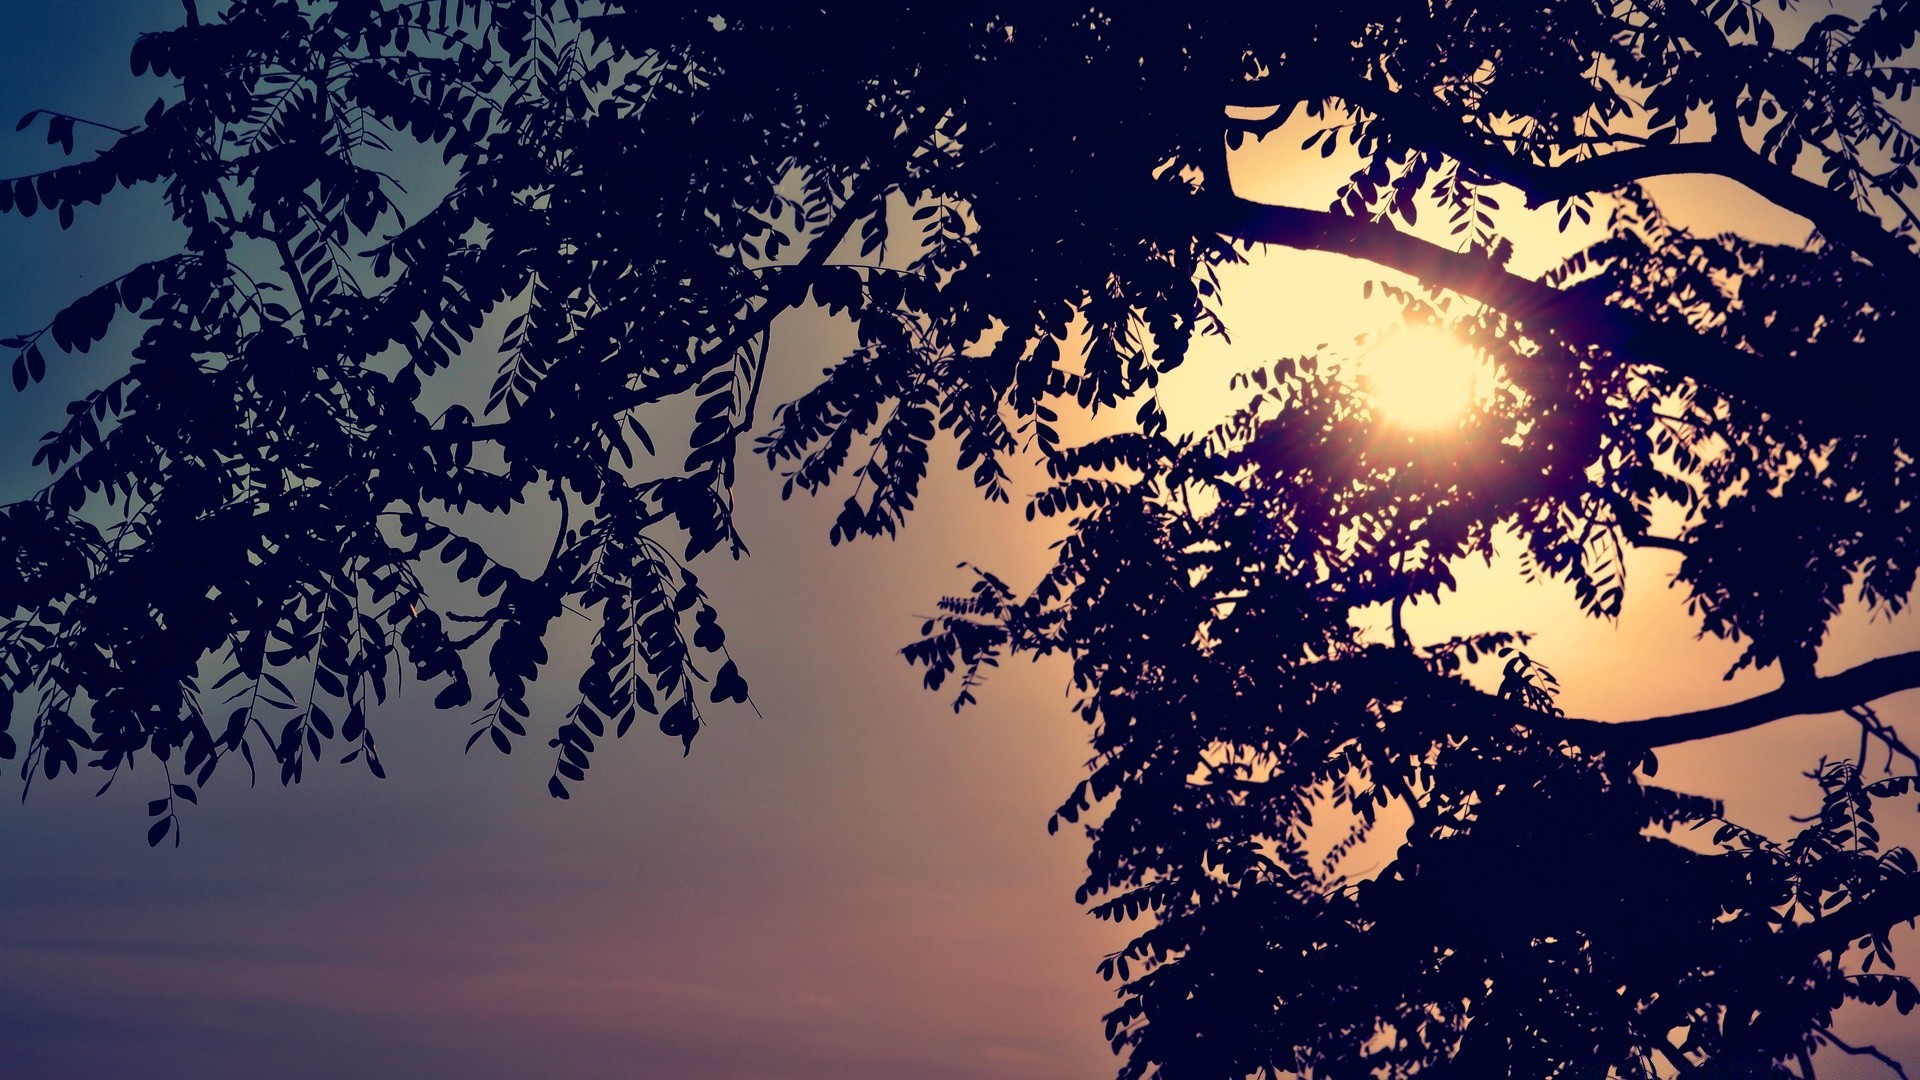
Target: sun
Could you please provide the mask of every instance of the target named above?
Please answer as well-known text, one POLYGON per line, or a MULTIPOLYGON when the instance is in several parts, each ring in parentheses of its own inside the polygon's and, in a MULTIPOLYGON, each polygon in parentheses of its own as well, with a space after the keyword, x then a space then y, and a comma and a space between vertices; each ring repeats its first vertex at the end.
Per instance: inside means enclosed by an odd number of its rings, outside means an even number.
POLYGON ((1358 387, 1377 418, 1386 424, 1421 431, 1434 431, 1455 427, 1492 394, 1493 368, 1473 349, 1453 334, 1436 327, 1410 326, 1390 331, 1358 358, 1358 387))

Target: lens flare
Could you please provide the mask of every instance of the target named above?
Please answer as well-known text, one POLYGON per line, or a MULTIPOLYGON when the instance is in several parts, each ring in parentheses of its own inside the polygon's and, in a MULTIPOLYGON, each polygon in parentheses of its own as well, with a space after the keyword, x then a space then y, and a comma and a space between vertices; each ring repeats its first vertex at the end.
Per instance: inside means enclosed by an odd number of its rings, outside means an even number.
POLYGON ((1443 329, 1409 326, 1389 333, 1358 359, 1358 386, 1378 418, 1388 424, 1426 432, 1454 427, 1492 394, 1493 369, 1468 345, 1443 329))

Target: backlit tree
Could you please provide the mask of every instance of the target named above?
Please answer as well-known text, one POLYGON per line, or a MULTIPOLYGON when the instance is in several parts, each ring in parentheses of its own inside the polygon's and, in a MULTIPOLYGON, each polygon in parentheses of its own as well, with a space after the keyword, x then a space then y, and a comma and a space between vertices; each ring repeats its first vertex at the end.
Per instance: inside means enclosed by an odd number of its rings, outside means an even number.
POLYGON ((0 183, 0 211, 73 217, 126 188, 158 189, 180 239, 169 257, 113 269, 44 326, 6 340, 16 390, 79 351, 111 354, 36 455, 45 487, 0 511, 0 702, 25 706, 0 748, 36 776, 164 762, 150 840, 178 834, 175 807, 236 755, 292 781, 326 752, 382 770, 370 722, 404 666, 504 751, 537 726, 555 753, 556 797, 642 714, 690 745, 707 704, 748 696, 689 560, 745 547, 731 520, 734 471, 757 454, 795 490, 845 499, 831 540, 895 533, 945 454, 991 499, 1011 499, 1010 459, 1036 453, 1056 481, 1032 507, 1074 520, 1053 572, 1027 591, 984 572, 906 652, 936 686, 1014 652, 1067 654, 1097 757, 1059 817, 1093 816, 1086 899, 1144 929, 1106 968, 1123 990, 1108 1028, 1129 1076, 1547 1075, 1572 1069, 1810 1071, 1835 1008, 1850 998, 1911 1008, 1920 995, 1888 965, 1888 929, 1920 913, 1914 857, 1879 845, 1873 810, 1912 799, 1911 752, 1869 703, 1920 684, 1920 653, 1820 674, 1820 648, 1844 600, 1898 612, 1915 583, 1915 412, 1897 386, 1915 328, 1914 141, 1903 120, 1920 11, 1902 2, 1817 18, 1744 0, 1280 5, 657 5, 557 0, 236 0, 215 14, 186 0, 184 26, 140 38, 130 60, 160 95, 139 122, 28 114, 73 163, 0 183), (1171 434, 1153 391, 1199 336, 1233 325, 1215 272, 1261 244, 1343 253, 1413 279, 1390 287, 1412 324, 1447 325, 1492 366, 1494 390, 1443 439, 1401 431, 1338 369, 1304 356, 1253 371, 1247 407, 1200 436, 1171 434), (1505 532, 1596 616, 1619 612, 1626 549, 1669 548, 1702 631, 1742 644, 1737 667, 1778 671, 1780 689, 1722 708, 1614 725, 1561 716, 1551 679, 1505 630, 1420 642, 1399 617, 1505 532), (1860 721, 1862 754, 1817 768, 1823 811, 1798 837, 1769 838, 1725 820, 1717 803, 1653 785, 1659 747, 1839 709, 1860 721), (1259 204, 1235 193, 1229 150, 1298 116, 1315 123, 1302 149, 1360 162, 1327 209, 1259 204), (1812 225, 1802 246, 1693 234, 1664 215, 1639 182, 1683 173, 1724 177, 1812 225), (775 317, 809 303, 852 321, 859 344, 794 401, 761 401, 775 317), (1355 815, 1349 848, 1395 803, 1413 819, 1394 860, 1361 883, 1307 846, 1306 814, 1326 802, 1355 815), (1518 199, 1605 234, 1542 278, 1515 272, 1500 203, 1518 199), (527 701, 553 620, 571 605, 599 628, 565 716, 536 716, 527 701), (510 559, 474 539, 480 515, 551 503, 542 559, 510 559), (1126 411, 1128 432, 1069 446, 1064 411, 1126 411), (1498 693, 1476 691, 1463 671, 1486 653, 1505 662, 1498 693))

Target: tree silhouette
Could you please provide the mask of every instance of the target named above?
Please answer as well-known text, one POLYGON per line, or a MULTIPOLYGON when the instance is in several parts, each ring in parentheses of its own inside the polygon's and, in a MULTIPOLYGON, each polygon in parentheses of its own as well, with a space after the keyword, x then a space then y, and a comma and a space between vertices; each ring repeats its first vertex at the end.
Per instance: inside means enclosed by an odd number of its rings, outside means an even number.
POLYGON ((741 555, 730 499, 742 440, 800 492, 848 491, 831 540, 894 533, 943 443, 989 499, 1010 499, 1009 459, 1033 446, 1056 482, 1031 508, 1073 518, 1054 570, 1024 594, 984 570, 906 652, 936 688, 1016 652, 1069 655, 1097 756, 1058 819, 1096 815, 1083 900, 1148 927, 1104 968, 1123 988, 1108 1030, 1127 1076, 1492 1075, 1718 1070, 1806 1076, 1843 1000, 1914 1006, 1920 993, 1890 968, 1889 929, 1920 914, 1914 857, 1878 843, 1875 806, 1914 795, 1914 776, 1868 769, 1869 748, 1920 765, 1869 703, 1920 683, 1920 652, 1818 675, 1819 648, 1845 597, 1897 612, 1915 583, 1913 409, 1887 386, 1913 334, 1915 139, 1901 121, 1920 11, 1902 3, 1813 21, 1751 2, 1245 5, 709 6, 696 11, 571 0, 237 0, 212 19, 185 0, 185 26, 140 38, 130 61, 167 87, 137 126, 28 114, 75 163, 0 183, 0 210, 73 217, 117 190, 157 184, 179 229, 179 252, 116 275, 8 347, 17 390, 41 380, 61 352, 124 351, 39 449, 47 485, 0 516, 0 702, 29 704, 24 743, 0 736, 31 778, 158 758, 168 778, 149 839, 178 838, 175 810, 232 755, 268 754, 288 783, 329 746, 382 771, 368 716, 406 665, 504 752, 526 733, 549 624, 570 605, 598 625, 576 703, 551 730, 558 798, 641 713, 690 746, 705 704, 748 696, 690 560, 720 547, 741 555), (1153 390, 1198 335, 1228 327, 1215 272, 1259 244, 1337 252, 1413 276, 1423 288, 1389 287, 1412 323, 1447 324, 1497 367, 1498 389, 1442 440, 1398 431, 1336 369, 1303 356, 1252 373, 1253 402, 1202 436, 1172 436, 1153 390), (1415 642, 1399 613, 1512 531, 1533 573, 1569 581, 1590 614, 1619 612, 1627 548, 1670 548, 1702 631, 1744 644, 1736 668, 1779 669, 1781 688, 1727 707, 1618 724, 1562 716, 1551 678, 1506 631, 1415 642), (1817 767, 1823 810, 1798 836, 1774 840, 1725 820, 1719 804, 1652 785, 1658 748, 1837 709, 1860 721, 1861 755, 1817 767), (1300 112, 1322 122, 1303 149, 1360 158, 1329 210, 1259 204, 1235 193, 1228 153, 1300 112), (1665 217, 1638 182, 1675 173, 1723 176, 1813 225, 1804 246, 1695 235, 1665 217), (852 320, 859 344, 798 399, 761 410, 770 324, 805 303, 852 320), (1606 235, 1538 280, 1515 272, 1497 212, 1510 191, 1606 235), (475 540, 480 517, 526 504, 554 532, 542 558, 515 561, 475 540), (1413 816, 1402 846, 1377 876, 1349 883, 1335 864, 1396 803, 1413 816), (1131 411, 1130 432, 1066 446, 1059 409, 1131 411), (1303 825, 1328 801, 1356 822, 1329 858, 1309 849, 1303 825), (1506 662, 1498 693, 1475 690, 1463 666, 1491 653, 1506 662), (1374 641, 1361 614, 1384 606, 1392 628, 1374 641))

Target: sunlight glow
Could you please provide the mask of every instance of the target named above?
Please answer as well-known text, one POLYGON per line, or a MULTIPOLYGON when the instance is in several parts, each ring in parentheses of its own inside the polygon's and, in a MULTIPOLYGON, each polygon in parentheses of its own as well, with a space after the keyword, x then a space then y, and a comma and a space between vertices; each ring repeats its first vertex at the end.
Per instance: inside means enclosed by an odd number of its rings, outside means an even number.
POLYGON ((1474 350, 1452 334, 1434 327, 1405 327, 1389 333, 1358 359, 1359 388, 1382 422, 1406 428, 1429 431, 1454 427, 1492 394, 1493 370, 1474 350))

